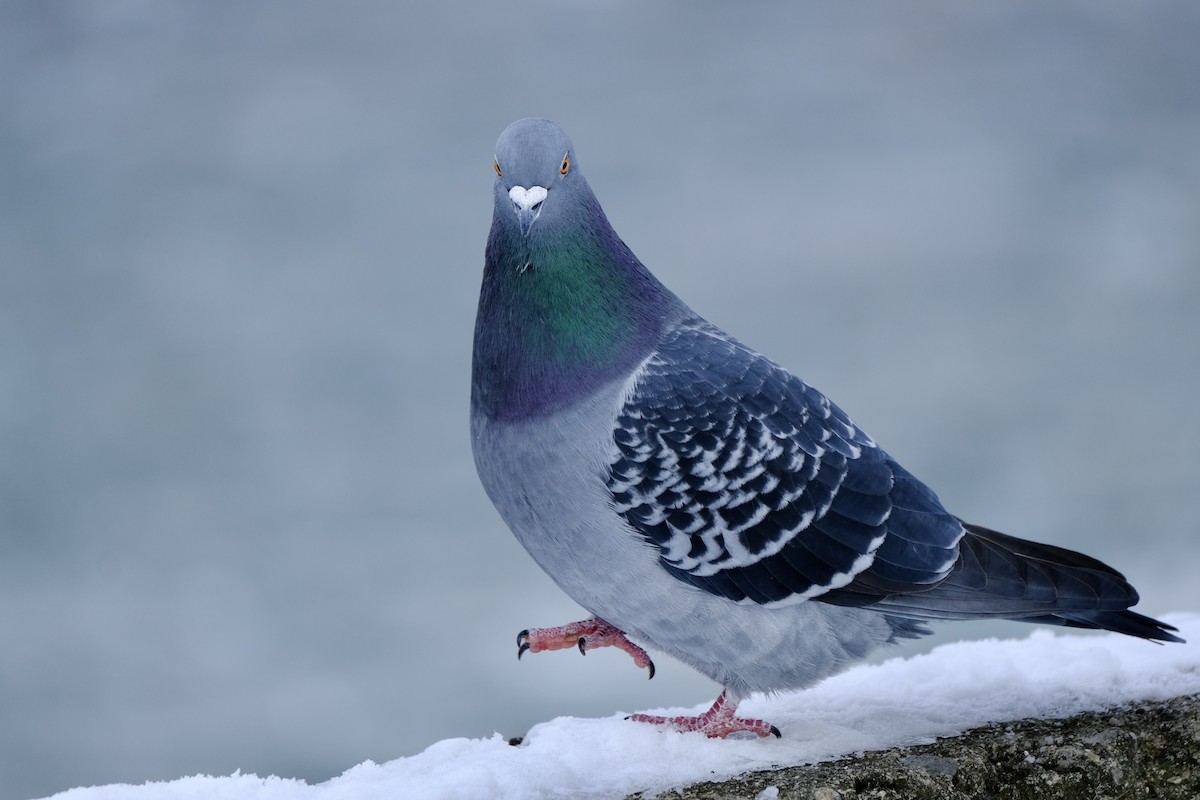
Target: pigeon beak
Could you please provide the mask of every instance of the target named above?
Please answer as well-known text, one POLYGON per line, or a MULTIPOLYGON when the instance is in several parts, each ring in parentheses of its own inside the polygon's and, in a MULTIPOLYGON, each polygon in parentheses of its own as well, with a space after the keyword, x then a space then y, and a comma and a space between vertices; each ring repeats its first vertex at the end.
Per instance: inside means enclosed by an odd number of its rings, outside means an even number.
POLYGON ((539 216, 543 202, 548 195, 547 188, 535 185, 528 189, 521 186, 515 186, 508 192, 517 216, 522 236, 527 235, 533 223, 539 216))

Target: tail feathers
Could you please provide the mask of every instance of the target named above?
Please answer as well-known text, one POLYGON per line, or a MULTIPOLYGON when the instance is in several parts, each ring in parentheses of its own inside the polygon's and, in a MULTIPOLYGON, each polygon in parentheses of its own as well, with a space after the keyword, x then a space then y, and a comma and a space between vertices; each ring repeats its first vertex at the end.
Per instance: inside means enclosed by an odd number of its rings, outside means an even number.
POLYGON ((1119 572, 1094 558, 1066 549, 1024 540, 964 522, 966 533, 959 543, 959 563, 946 579, 927 591, 888 597, 877 605, 882 611, 914 619, 962 619, 1003 618, 1073 627, 1109 630, 1141 638, 1162 641, 1183 641, 1170 633, 1175 628, 1127 609, 1139 602, 1137 592, 1119 572))
POLYGON ((1183 643, 1185 640, 1173 634, 1178 628, 1130 610, 1070 613, 1064 612, 1057 615, 1024 618, 1023 621, 1066 626, 1076 628, 1108 630, 1144 639, 1165 642, 1183 643))

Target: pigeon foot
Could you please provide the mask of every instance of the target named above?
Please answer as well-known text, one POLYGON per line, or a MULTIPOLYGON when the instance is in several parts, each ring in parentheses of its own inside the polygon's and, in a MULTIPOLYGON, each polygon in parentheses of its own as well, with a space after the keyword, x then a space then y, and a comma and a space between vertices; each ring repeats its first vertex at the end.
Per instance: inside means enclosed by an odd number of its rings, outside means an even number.
POLYGON ((745 719, 734 716, 737 702, 728 699, 727 692, 723 691, 708 711, 698 716, 667 717, 654 715, 634 714, 627 718, 633 721, 661 725, 669 725, 682 732, 700 732, 711 738, 724 738, 732 733, 749 732, 762 737, 769 735, 781 738, 780 731, 774 726, 762 720, 745 719))
POLYGON ((638 667, 648 668, 650 678, 654 677, 655 667, 645 650, 628 640, 623 632, 598 617, 557 627, 525 629, 517 635, 518 659, 527 651, 534 653, 577 647, 581 654, 600 647, 613 646, 629 654, 638 667))

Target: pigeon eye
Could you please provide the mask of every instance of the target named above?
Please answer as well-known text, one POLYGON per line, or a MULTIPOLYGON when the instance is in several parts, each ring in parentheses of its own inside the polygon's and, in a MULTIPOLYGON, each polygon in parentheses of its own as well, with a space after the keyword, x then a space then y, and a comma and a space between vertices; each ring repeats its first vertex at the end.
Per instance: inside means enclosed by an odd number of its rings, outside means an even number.
POLYGON ((566 154, 561 164, 560 169, 560 174, 564 176, 567 174, 570 168, 570 161, 569 154, 566 154))
POLYGON ((502 171, 498 162, 499 161, 494 161, 493 167, 495 172, 498 177, 502 177, 502 171))

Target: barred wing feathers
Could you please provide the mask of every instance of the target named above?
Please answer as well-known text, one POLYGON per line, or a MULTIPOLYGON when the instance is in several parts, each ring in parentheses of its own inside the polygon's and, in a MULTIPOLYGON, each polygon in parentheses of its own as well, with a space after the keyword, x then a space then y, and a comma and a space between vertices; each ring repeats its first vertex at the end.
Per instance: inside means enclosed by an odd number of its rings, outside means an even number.
POLYGON ((659 552, 662 567, 677 579, 734 601, 776 606, 814 597, 841 604, 864 605, 894 594, 928 589, 943 580, 955 566, 963 525, 943 508, 935 495, 888 456, 833 403, 787 371, 703 321, 693 320, 672 332, 637 373, 617 421, 608 485, 616 511, 659 552))

